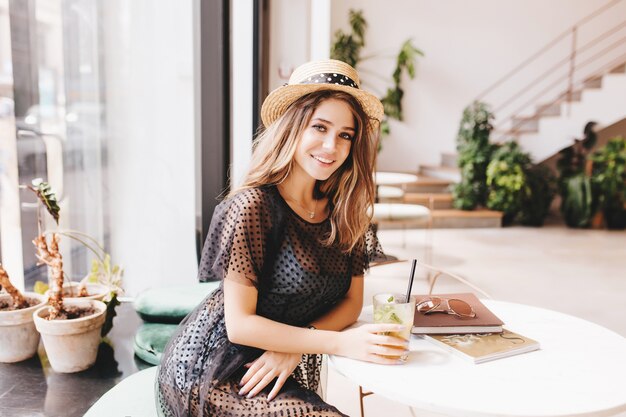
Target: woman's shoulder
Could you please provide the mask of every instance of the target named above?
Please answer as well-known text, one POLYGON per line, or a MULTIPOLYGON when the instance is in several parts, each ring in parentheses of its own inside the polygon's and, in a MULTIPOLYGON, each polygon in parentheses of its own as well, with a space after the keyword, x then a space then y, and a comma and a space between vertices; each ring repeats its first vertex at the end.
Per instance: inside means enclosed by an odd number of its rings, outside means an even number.
POLYGON ((238 191, 227 199, 233 203, 239 205, 254 205, 269 202, 275 200, 275 186, 271 185, 253 187, 242 189, 238 191))
POLYGON ((276 208, 277 196, 276 187, 272 185, 265 185, 267 186, 262 186, 246 188, 238 191, 221 202, 220 205, 224 209, 235 210, 241 212, 248 212, 252 211, 257 212, 266 212, 271 211, 276 208))

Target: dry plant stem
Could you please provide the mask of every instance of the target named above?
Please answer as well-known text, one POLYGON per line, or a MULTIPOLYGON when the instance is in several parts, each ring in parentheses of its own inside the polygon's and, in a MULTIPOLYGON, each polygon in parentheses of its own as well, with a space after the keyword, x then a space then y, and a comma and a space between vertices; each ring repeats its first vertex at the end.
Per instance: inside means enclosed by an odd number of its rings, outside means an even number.
POLYGON ((80 285, 78 289, 78 297, 85 297, 89 296, 86 286, 86 283, 85 283, 81 281, 80 285))
POLYGON ((20 309, 28 307, 28 303, 18 289, 13 286, 9 279, 8 274, 0 263, 0 288, 4 288, 11 297, 13 301, 13 304, 16 309, 20 309))
POLYGON ((50 306, 50 313, 47 319, 52 320, 58 317, 63 312, 63 296, 62 291, 64 278, 62 257, 58 247, 59 238, 57 234, 53 234, 49 246, 44 235, 40 235, 32 241, 37 250, 37 257, 42 264, 46 264, 50 269, 54 283, 54 287, 48 302, 50 306))

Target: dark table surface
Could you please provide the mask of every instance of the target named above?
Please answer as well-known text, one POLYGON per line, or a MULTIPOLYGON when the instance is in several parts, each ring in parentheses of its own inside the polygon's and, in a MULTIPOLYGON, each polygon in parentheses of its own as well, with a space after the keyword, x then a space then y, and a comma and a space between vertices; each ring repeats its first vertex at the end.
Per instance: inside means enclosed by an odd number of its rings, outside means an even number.
POLYGON ((81 416, 107 391, 126 377, 151 365, 134 356, 133 347, 134 334, 142 322, 135 312, 131 303, 123 303, 118 306, 113 328, 100 345, 95 366, 85 371, 72 374, 59 374, 51 369, 41 342, 37 355, 29 360, 13 364, 0 363, 0 417, 68 417, 81 416))

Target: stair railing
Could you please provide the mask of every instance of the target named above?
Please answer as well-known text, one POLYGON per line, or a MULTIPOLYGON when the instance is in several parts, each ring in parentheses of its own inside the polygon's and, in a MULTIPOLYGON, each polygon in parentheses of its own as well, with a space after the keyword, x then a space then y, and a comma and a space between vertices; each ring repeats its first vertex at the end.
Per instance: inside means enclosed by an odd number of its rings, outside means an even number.
POLYGON ((536 76, 499 102, 491 103, 498 120, 493 131, 500 134, 500 141, 507 137, 519 134, 526 122, 542 116, 550 107, 563 102, 567 103, 567 115, 569 116, 574 95, 584 87, 586 83, 600 77, 626 61, 626 54, 619 51, 626 46, 626 35, 603 48, 601 43, 614 36, 626 27, 625 18, 579 47, 581 29, 593 22, 603 22, 609 19, 607 11, 612 11, 617 6, 626 4, 626 0, 612 0, 577 22, 495 82, 477 96, 475 100, 488 101, 487 97, 501 90, 517 76, 530 72, 531 64, 535 64, 540 59, 546 59, 557 45, 570 37, 570 45, 567 55, 536 76), (600 57, 610 61, 590 70, 581 77, 582 70, 597 62, 600 57), (528 112, 529 108, 543 99, 542 109, 535 109, 530 117, 519 117, 528 112), (548 82, 549 84, 529 99, 524 100, 543 82, 548 82), (586 53, 594 53, 594 47, 602 49, 581 62, 577 62, 578 58, 586 53), (508 112, 504 110, 520 102, 524 103, 516 106, 514 110, 508 112), (560 76, 556 73, 565 68, 566 74, 560 76), (557 78, 550 83, 549 78, 556 74, 557 78), (611 53, 617 54, 617 58, 612 58, 611 53))

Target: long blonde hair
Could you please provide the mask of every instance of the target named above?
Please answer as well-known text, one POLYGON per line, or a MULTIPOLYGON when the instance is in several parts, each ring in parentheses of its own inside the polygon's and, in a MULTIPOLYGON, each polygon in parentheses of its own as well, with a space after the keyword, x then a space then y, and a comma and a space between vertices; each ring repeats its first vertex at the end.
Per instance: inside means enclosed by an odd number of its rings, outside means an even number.
POLYGON ((299 139, 310 122, 315 111, 322 102, 329 99, 338 99, 348 104, 354 117, 356 132, 351 144, 350 154, 344 163, 326 180, 316 182, 315 198, 327 197, 329 202, 331 231, 328 236, 322 243, 326 245, 337 244, 343 252, 349 253, 359 242, 368 228, 371 221, 371 208, 375 199, 375 187, 373 178, 379 135, 379 121, 369 119, 359 102, 351 95, 343 92, 331 90, 322 90, 305 95, 292 104, 283 115, 258 135, 253 145, 253 152, 250 169, 242 185, 231 191, 228 198, 245 189, 267 185, 278 185, 287 178, 293 167, 295 154, 299 139))

